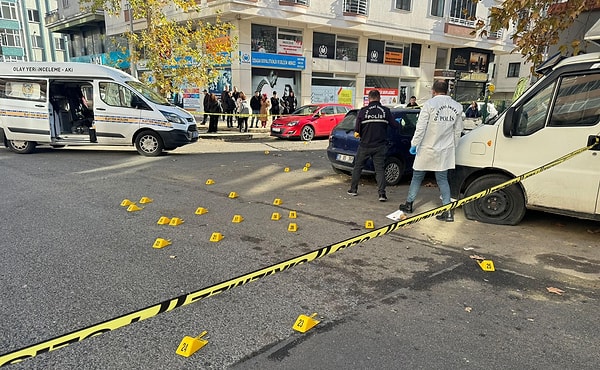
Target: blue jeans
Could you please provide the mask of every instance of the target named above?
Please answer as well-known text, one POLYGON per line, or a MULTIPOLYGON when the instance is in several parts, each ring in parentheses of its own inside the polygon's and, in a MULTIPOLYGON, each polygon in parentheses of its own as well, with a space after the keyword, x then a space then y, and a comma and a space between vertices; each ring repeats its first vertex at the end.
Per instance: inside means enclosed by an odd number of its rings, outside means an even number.
POLYGON ((355 157, 350 190, 355 191, 358 189, 358 185, 365 162, 369 157, 372 158, 375 170, 375 175, 378 188, 378 195, 386 195, 386 182, 384 173, 386 146, 383 145, 382 146, 373 148, 367 148, 359 146, 356 157, 355 157))
POLYGON ((250 127, 254 127, 255 122, 256 122, 256 126, 257 128, 260 121, 258 117, 260 113, 260 110, 254 110, 253 108, 252 112, 252 116, 251 120, 250 127))
MULTIPOLYGON (((434 171, 437 183, 441 193, 443 205, 451 203, 451 193, 449 184, 448 179, 448 170, 442 171, 434 171)), ((426 175, 427 171, 422 171, 414 170, 407 197, 407 202, 412 202, 415 200, 421 185, 422 181, 426 175)))

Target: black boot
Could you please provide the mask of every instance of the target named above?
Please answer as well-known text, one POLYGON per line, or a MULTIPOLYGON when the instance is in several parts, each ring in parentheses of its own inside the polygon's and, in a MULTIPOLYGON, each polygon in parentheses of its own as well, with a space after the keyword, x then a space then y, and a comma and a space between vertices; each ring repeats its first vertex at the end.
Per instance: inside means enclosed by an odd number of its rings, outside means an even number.
POLYGON ((453 211, 446 211, 436 216, 436 218, 437 220, 449 222, 454 222, 453 211))
POLYGON ((413 211, 413 202, 408 202, 408 201, 404 204, 400 204, 399 207, 400 210, 407 213, 412 213, 413 211))

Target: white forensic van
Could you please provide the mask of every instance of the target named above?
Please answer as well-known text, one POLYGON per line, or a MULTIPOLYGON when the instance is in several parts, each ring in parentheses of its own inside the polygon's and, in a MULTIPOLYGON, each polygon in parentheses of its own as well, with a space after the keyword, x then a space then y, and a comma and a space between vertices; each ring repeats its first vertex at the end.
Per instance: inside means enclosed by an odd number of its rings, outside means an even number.
MULTIPOLYGON (((539 70, 544 75, 496 119, 472 130, 461 138, 457 147, 456 169, 452 177, 453 197, 469 196, 527 172, 561 157, 577 149, 593 144, 600 135, 600 52, 565 58, 557 57, 541 66, 539 70)), ((465 215, 469 219, 496 224, 516 225, 520 222, 528 208, 582 218, 600 220, 600 145, 595 145, 592 149, 579 154, 556 166, 530 177, 519 183, 487 195, 463 206, 465 215)))
POLYGON ((101 65, 82 63, 29 62, 21 63, 0 62, 0 141, 15 153, 31 153, 39 143, 56 147, 90 145, 135 145, 139 153, 145 156, 158 156, 165 150, 170 150, 198 140, 198 132, 194 117, 188 112, 174 105, 133 77, 119 70, 101 65))

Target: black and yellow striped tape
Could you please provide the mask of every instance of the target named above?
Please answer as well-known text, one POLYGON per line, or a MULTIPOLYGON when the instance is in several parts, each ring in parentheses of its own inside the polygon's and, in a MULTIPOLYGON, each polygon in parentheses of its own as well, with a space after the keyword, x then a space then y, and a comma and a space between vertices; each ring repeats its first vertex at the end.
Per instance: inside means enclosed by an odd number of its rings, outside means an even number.
POLYGON ((600 137, 588 146, 580 148, 553 161, 505 182, 470 196, 419 214, 406 219, 318 249, 298 256, 213 285, 190 293, 185 294, 139 310, 80 329, 4 354, 0 356, 0 366, 11 364, 82 341, 88 338, 105 333, 148 318, 155 316, 218 294, 231 289, 260 279, 305 263, 313 261, 336 252, 392 232, 403 226, 413 224, 443 212, 451 210, 483 197, 496 191, 510 186, 562 163, 575 156, 599 144, 600 137))

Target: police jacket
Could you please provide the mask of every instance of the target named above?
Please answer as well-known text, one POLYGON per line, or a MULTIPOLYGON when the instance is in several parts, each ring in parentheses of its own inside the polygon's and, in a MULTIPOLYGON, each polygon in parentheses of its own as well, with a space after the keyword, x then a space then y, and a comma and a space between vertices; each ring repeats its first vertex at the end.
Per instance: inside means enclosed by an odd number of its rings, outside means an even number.
POLYGON ((355 130, 360 136, 360 146, 371 148, 377 147, 382 145, 386 145, 387 141, 387 131, 388 125, 397 128, 400 126, 394 119, 390 109, 384 106, 378 101, 371 101, 368 106, 361 108, 358 113, 355 126, 355 130))
POLYGON ((423 106, 419 116, 414 135, 411 141, 411 145, 417 147, 417 154, 413 166, 413 170, 430 171, 441 171, 455 168, 455 155, 456 145, 461 135, 463 129, 462 114, 462 105, 455 101, 450 97, 446 95, 437 95, 427 101, 423 106))

